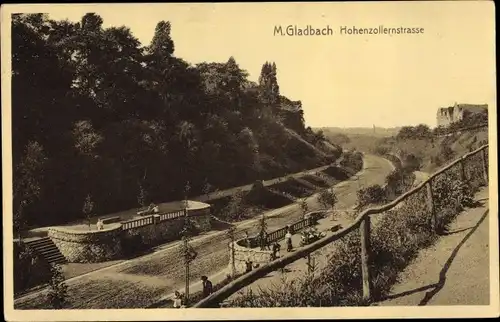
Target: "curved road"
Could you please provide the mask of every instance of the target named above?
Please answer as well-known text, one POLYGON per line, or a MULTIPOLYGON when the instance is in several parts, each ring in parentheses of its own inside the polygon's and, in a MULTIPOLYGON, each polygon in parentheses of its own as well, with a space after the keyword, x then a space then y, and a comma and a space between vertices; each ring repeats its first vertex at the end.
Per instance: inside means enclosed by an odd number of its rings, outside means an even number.
MULTIPOLYGON (((99 270, 67 280, 69 307, 76 309, 136 308, 144 308, 156 302, 161 298, 177 289, 182 289, 184 284, 184 266, 179 251, 180 242, 176 241, 159 247, 152 253, 99 270)), ((190 271, 191 280, 197 282, 201 275, 211 276, 212 281, 216 283, 225 276, 225 271, 229 263, 228 239, 224 231, 213 231, 192 239, 191 245, 198 251, 198 256, 192 264, 190 271)), ((358 173, 357 177, 337 184, 334 189, 339 201, 336 208, 341 209, 351 208, 356 202, 356 192, 360 187, 376 184, 383 184, 387 175, 394 168, 388 160, 372 155, 365 155, 364 164, 364 169, 358 173)), ((293 204, 266 213, 269 232, 301 219, 302 214, 298 204, 293 204)), ((17 299, 15 303, 15 309, 38 309, 49 308, 42 290, 17 299)), ((236 238, 242 238, 247 230, 251 235, 257 232, 256 222, 259 218, 239 222, 236 227, 236 238)), ((317 195, 313 195, 307 199, 310 210, 318 209, 317 195)), ((191 293, 198 290, 199 283, 195 283, 191 288, 191 293)))

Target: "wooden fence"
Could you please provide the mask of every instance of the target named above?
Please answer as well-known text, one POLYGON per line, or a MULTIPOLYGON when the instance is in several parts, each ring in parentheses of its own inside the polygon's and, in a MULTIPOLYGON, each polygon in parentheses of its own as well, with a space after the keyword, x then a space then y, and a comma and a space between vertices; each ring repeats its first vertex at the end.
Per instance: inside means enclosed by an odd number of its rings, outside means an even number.
POLYGON ((464 156, 442 168, 416 187, 400 196, 390 203, 377 207, 369 208, 360 213, 350 225, 330 235, 311 244, 307 245, 293 253, 275 260, 238 278, 216 292, 205 298, 193 306, 198 308, 207 307, 217 307, 219 303, 246 286, 268 274, 307 256, 321 248, 330 244, 357 230, 360 234, 361 246, 360 252, 361 256, 362 290, 364 300, 370 302, 372 289, 369 266, 370 262, 370 242, 371 216, 389 211, 412 196, 423 195, 424 205, 432 216, 430 228, 436 230, 437 216, 434 202, 438 201, 433 195, 433 183, 440 176, 452 172, 457 174, 462 182, 467 182, 472 185, 477 184, 478 180, 488 185, 488 145, 484 145, 478 149, 464 156), (468 161, 471 166, 467 167, 468 161))

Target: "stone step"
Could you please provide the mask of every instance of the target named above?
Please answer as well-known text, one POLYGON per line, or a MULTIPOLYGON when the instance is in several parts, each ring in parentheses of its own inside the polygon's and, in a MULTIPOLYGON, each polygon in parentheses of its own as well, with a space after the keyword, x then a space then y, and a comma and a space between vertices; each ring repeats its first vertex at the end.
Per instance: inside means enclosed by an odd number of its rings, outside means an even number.
POLYGON ((46 248, 48 249, 39 250, 37 250, 45 256, 48 256, 53 254, 62 255, 59 250, 60 249, 54 248, 46 248))
POLYGON ((26 243, 27 245, 34 246, 50 244, 52 243, 51 239, 48 237, 45 237, 38 239, 27 242, 26 243))
POLYGON ((49 237, 44 237, 44 238, 37 240, 32 241, 27 243, 29 247, 30 247, 48 262, 51 264, 57 264, 66 263, 67 261, 63 255, 57 247, 49 237))

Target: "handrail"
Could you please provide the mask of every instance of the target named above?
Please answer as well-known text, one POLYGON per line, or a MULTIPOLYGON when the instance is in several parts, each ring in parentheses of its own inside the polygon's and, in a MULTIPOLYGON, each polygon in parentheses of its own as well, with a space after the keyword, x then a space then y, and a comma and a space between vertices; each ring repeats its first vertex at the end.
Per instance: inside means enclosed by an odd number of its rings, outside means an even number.
POLYGON ((440 169, 416 187, 410 190, 389 203, 378 207, 371 207, 361 212, 350 225, 334 233, 330 236, 325 237, 302 248, 293 253, 277 259, 248 273, 243 275, 214 293, 203 299, 194 305, 195 308, 210 307, 215 303, 219 303, 242 288, 249 285, 258 279, 301 258, 303 258, 309 254, 341 238, 360 226, 365 219, 369 218, 369 215, 376 214, 390 210, 406 199, 410 196, 418 192, 436 177, 464 160, 472 156, 489 147, 487 144, 465 155, 440 169))

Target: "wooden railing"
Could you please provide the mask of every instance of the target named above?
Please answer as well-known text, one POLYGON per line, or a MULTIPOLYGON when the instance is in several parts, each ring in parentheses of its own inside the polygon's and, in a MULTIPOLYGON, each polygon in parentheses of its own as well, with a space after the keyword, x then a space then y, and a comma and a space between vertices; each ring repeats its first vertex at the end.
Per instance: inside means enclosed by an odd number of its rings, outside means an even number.
POLYGON ((136 228, 152 224, 154 223, 154 216, 152 215, 149 216, 133 220, 127 221, 122 223, 122 229, 124 230, 136 228))
POLYGON ((311 216, 318 213, 322 213, 325 211, 315 211, 307 214, 308 218, 299 221, 295 223, 288 227, 284 227, 272 232, 267 235, 267 243, 270 244, 280 240, 284 239, 286 234, 289 228, 291 230, 292 234, 312 225, 315 222, 310 217, 311 216))
POLYGON ((238 278, 221 289, 205 298, 193 306, 198 308, 207 307, 217 307, 219 303, 238 291, 270 273, 286 266, 296 261, 305 257, 321 248, 330 244, 357 230, 360 232, 361 250, 362 291, 364 300, 370 302, 372 289, 369 266, 370 262, 370 239, 371 215, 376 215, 389 211, 410 197, 424 191, 426 198, 426 205, 432 217, 432 229, 436 229, 437 216, 434 207, 433 182, 437 177, 450 171, 456 171, 452 168, 458 167, 458 171, 461 181, 465 182, 473 179, 477 179, 478 174, 477 169, 481 173, 479 176, 483 183, 488 184, 488 145, 484 145, 478 149, 464 156, 442 168, 416 187, 400 196, 390 203, 377 207, 368 208, 360 213, 351 224, 333 233, 286 256, 279 258, 244 275, 238 278), (472 167, 467 169, 466 164, 467 160, 478 161, 479 167, 476 164, 472 167), (479 160, 471 160, 479 156, 479 160))
POLYGON ((159 221, 161 222, 166 220, 170 220, 182 217, 186 216, 185 215, 185 210, 181 210, 177 211, 168 213, 164 213, 159 215, 159 221))
POLYGON ((132 229, 145 226, 150 225, 155 223, 155 217, 159 218, 157 222, 162 222, 168 220, 172 220, 183 217, 186 215, 185 209, 172 212, 159 214, 160 215, 151 215, 141 218, 130 220, 122 223, 122 229, 125 230, 132 229))

